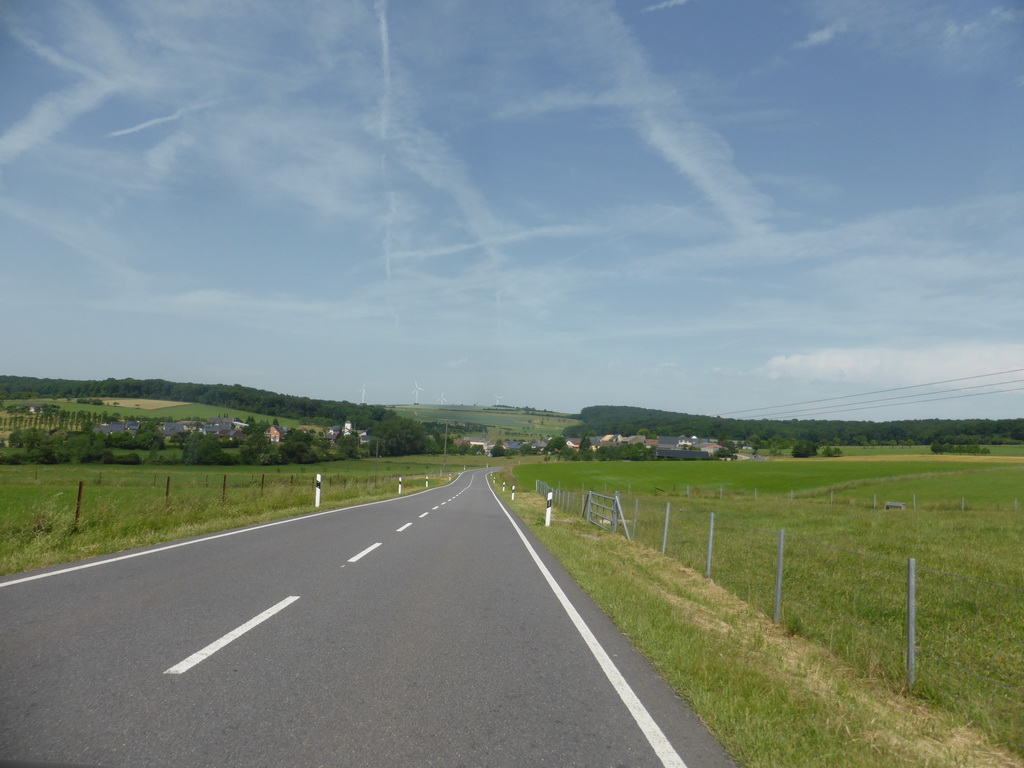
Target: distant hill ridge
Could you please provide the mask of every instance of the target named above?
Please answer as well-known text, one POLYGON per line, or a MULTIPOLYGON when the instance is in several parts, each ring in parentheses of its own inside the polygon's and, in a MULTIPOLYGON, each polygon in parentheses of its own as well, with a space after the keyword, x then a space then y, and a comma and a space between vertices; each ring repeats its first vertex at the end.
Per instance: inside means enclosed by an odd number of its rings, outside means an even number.
POLYGON ((807 440, 821 444, 836 441, 843 445, 868 444, 872 442, 927 445, 935 443, 971 444, 1012 444, 1024 442, 1024 419, 969 419, 953 420, 931 419, 878 422, 867 421, 739 419, 705 416, 628 406, 599 405, 583 408, 576 417, 583 423, 565 430, 566 436, 616 434, 631 435, 645 429, 654 435, 686 435, 765 444, 772 440, 807 440))
POLYGON ((70 380, 0 375, 0 400, 18 400, 36 397, 57 398, 130 398, 192 402, 252 413, 259 413, 300 420, 305 423, 330 426, 349 420, 362 426, 383 421, 395 414, 385 407, 286 395, 239 385, 180 383, 157 379, 140 379, 70 380))

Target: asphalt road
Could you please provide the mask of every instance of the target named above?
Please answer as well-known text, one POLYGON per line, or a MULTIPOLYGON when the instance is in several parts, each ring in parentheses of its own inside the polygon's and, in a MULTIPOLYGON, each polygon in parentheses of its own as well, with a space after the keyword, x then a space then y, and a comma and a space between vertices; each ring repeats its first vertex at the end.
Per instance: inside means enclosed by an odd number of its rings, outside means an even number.
POLYGON ((69 763, 102 766, 616 766, 734 766, 714 739, 596 607, 494 497, 481 470, 462 474, 454 484, 385 502, 307 515, 300 518, 0 579, 0 766, 6 761, 69 763))

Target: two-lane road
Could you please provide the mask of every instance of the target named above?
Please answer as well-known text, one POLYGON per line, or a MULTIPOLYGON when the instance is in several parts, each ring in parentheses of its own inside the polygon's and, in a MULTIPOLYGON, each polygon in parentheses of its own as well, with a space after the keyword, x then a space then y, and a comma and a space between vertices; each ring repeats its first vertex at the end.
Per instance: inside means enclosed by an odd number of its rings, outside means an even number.
POLYGON ((719 746, 617 631, 498 502, 481 471, 465 473, 453 484, 390 501, 331 511, 0 580, 0 760, 78 762, 106 766, 524 766, 732 766, 719 746))

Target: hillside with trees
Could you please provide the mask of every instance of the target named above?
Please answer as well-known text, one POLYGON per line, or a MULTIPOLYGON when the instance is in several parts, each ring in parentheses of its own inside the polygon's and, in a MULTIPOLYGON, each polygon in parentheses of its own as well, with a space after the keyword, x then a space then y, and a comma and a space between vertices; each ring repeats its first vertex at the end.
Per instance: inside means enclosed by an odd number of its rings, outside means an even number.
POLYGON ((325 400, 281 394, 240 385, 180 383, 157 379, 138 379, 72 380, 9 376, 1 375, 0 380, 0 400, 30 400, 34 398, 97 399, 101 398, 144 399, 192 402, 251 413, 272 414, 279 418, 297 419, 304 423, 319 426, 330 426, 348 421, 365 426, 383 421, 393 416, 393 412, 381 406, 356 404, 346 401, 325 400))
POLYGON ((772 444, 790 445, 802 441, 819 444, 860 445, 983 445, 1016 444, 1024 442, 1024 419, 989 420, 985 419, 953 420, 929 419, 876 422, 868 421, 737 419, 697 415, 627 406, 593 406, 584 408, 576 417, 583 423, 565 430, 567 437, 610 434, 636 435, 644 430, 653 435, 695 435, 712 439, 741 441, 756 447, 766 447, 772 444))

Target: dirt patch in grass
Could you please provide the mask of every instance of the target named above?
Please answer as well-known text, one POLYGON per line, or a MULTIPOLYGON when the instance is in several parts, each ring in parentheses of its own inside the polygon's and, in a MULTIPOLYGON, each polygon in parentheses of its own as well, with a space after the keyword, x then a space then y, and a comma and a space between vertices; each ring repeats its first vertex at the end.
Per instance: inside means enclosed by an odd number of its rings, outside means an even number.
POLYGON ((189 405, 189 402, 157 400, 141 399, 109 398, 103 399, 104 405, 145 410, 154 410, 178 406, 189 405))

